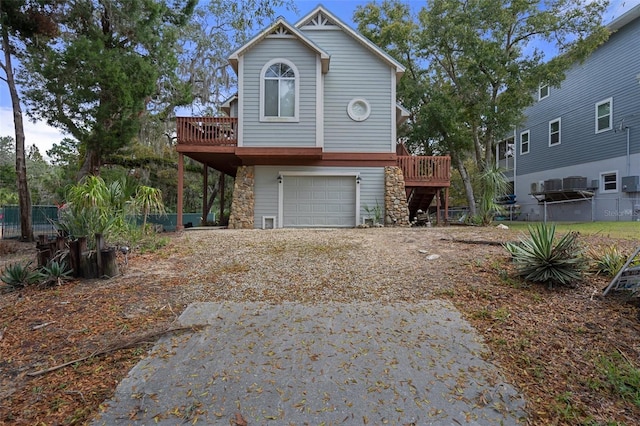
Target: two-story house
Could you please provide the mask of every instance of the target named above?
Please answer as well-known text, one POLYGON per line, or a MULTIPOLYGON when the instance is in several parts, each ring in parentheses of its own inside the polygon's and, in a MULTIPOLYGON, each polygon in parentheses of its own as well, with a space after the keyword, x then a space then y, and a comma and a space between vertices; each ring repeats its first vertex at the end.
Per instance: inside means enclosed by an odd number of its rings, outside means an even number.
POLYGON ((426 210, 433 200, 439 203, 441 191, 448 191, 450 172, 449 157, 411 157, 396 141, 396 126, 408 117, 407 111, 396 103, 396 85, 405 70, 402 65, 323 7, 318 6, 293 25, 280 18, 230 55, 229 62, 238 77, 237 94, 223 104, 224 117, 178 117, 177 122, 178 154, 178 223, 182 224, 182 211, 184 155, 205 165, 203 198, 207 199, 206 188, 207 171, 209 167, 235 177, 229 228, 328 227, 355 227, 376 212, 386 224, 408 225, 410 215, 421 209, 426 210))
POLYGON ((502 142, 503 146, 497 150, 499 163, 508 170, 507 174, 512 180, 519 207, 518 219, 529 220, 578 221, 640 221, 640 4, 607 25, 611 33, 609 39, 595 50, 584 62, 575 64, 566 74, 566 78, 559 87, 540 86, 533 105, 525 111, 526 121, 515 129, 512 139, 502 142))

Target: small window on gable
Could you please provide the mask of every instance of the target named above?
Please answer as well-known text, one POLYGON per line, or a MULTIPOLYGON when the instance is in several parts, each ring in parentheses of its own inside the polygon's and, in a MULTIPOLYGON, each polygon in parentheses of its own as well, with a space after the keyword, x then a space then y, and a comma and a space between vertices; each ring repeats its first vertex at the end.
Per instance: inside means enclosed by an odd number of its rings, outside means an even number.
POLYGON ((529 153, 530 136, 530 132, 531 131, 527 130, 520 133, 520 155, 529 153))
POLYGON ((616 170, 611 172, 606 172, 600 173, 600 192, 603 193, 618 192, 618 174, 616 170))
POLYGON ((538 98, 539 101, 549 96, 549 86, 546 84, 542 85, 542 83, 539 87, 539 93, 538 91, 539 99, 538 98))
POLYGON ((549 122, 549 146, 553 146, 557 145, 561 143, 561 118, 556 119, 549 122))
POLYGON ((595 133, 603 132, 612 129, 612 110, 613 112, 612 103, 612 97, 605 100, 595 104, 595 133))
POLYGON ((298 121, 298 109, 299 87, 298 73, 294 64, 286 60, 274 60, 264 66, 261 74, 260 115, 260 121, 298 121))

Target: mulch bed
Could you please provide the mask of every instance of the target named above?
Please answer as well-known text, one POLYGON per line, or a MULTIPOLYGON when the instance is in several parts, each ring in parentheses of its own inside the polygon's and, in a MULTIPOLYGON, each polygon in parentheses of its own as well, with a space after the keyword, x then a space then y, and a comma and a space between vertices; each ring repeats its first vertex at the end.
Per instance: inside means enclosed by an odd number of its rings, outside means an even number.
MULTIPOLYGON (((0 295, 0 423, 24 425, 87 424, 98 411, 102 402, 109 398, 128 370, 144 357, 152 341, 144 338, 164 333, 190 301, 241 299, 278 303, 288 298, 286 289, 256 287, 252 271, 233 259, 209 271, 206 280, 198 274, 203 267, 192 259, 202 251, 209 259, 215 256, 213 247, 227 253, 242 251, 240 243, 258 238, 242 256, 252 262, 258 261, 250 256, 271 256, 277 264, 290 253, 302 269, 306 255, 329 262, 349 262, 357 256, 376 258, 378 263, 367 264, 372 275, 360 268, 345 272, 353 275, 354 286, 344 289, 344 279, 323 272, 327 278, 315 283, 323 289, 302 287, 306 303, 335 299, 339 301, 378 298, 384 303, 436 297, 450 300, 485 338, 489 351, 486 356, 501 366, 506 378, 526 395, 530 424, 600 424, 604 423, 635 424, 640 417, 638 402, 621 398, 603 371, 603 357, 640 368, 640 325, 637 306, 616 292, 604 297, 599 296, 609 279, 589 275, 575 288, 557 288, 525 283, 515 277, 505 250, 497 244, 470 243, 461 240, 502 242, 518 238, 510 232, 497 234, 491 229, 470 231, 445 228, 436 230, 392 229, 350 230, 343 241, 326 230, 322 242, 310 247, 303 232, 274 234, 230 230, 208 248, 202 245, 213 236, 193 237, 189 233, 172 235, 170 244, 153 254, 130 256, 123 276, 115 279, 74 281, 46 290, 29 289, 0 295), (375 283, 386 257, 391 262, 404 262, 386 273, 403 282, 395 294, 392 282, 380 284, 368 295, 356 283, 375 283), (418 247, 442 253, 442 258, 425 264, 418 247), (44 374, 28 375, 100 352, 106 352, 44 374), (230 281, 249 291, 232 293, 230 281), (133 347, 103 351, 134 341, 133 347), (340 251, 339 257, 331 253, 332 247, 340 251)), ((33 246, 17 244, 9 250, 4 246, 0 267, 34 255, 33 246)), ((629 250, 635 242, 583 237, 584 242, 593 245, 618 244, 629 250)), ((293 280, 298 279, 287 271, 281 277, 293 280)))

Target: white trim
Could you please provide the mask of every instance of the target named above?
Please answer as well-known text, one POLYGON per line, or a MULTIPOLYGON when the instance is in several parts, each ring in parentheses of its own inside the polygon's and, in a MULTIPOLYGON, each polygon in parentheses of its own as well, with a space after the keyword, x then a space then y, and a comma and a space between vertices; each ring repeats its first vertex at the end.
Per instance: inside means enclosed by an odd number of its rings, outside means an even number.
MULTIPOLYGON (((259 108, 259 122, 299 122, 299 106, 300 102, 299 95, 301 80, 301 76, 298 69, 294 63, 287 59, 283 58, 276 58, 267 62, 263 67, 260 73, 259 108), (295 75, 294 80, 294 94, 295 98, 294 105, 294 117, 279 117, 265 116, 264 112, 265 82, 265 74, 269 67, 278 63, 283 63, 290 67, 294 72, 295 75)), ((280 114, 280 109, 278 106, 278 114, 280 114)))
POLYGON ((360 175, 360 173, 355 171, 340 172, 320 171, 281 171, 277 173, 283 177, 288 176, 332 176, 336 177, 343 176, 352 176, 356 177, 360 175))
MULTIPOLYGON (((283 215, 284 201, 283 184, 283 180, 279 180, 278 183, 278 221, 277 219, 278 224, 277 227, 279 228, 283 228, 283 215)), ((278 177, 279 179, 282 175, 283 177, 282 172, 278 172, 278 177)))
POLYGON ((561 138, 562 128, 561 117, 548 121, 548 145, 549 147, 556 146, 561 144, 561 138), (557 122, 558 124, 558 142, 552 144, 551 141, 551 125, 557 122))
POLYGON ((324 148, 324 106, 323 102, 324 94, 323 87, 324 89, 324 75, 321 71, 321 62, 319 56, 316 56, 316 143, 316 147, 324 148))
POLYGON ((620 178, 618 170, 614 170, 612 171, 600 172, 599 175, 599 193, 617 193, 619 192, 620 184, 620 178), (605 187, 604 176, 607 175, 612 175, 610 174, 615 174, 616 178, 616 188, 607 190, 605 187))
POLYGON ((320 26, 307 24, 305 25, 300 27, 301 30, 308 31, 342 31, 342 28, 336 25, 332 25, 320 26))
POLYGON ((238 101, 238 117, 237 140, 237 146, 242 148, 243 144, 244 113, 245 115, 244 100, 245 96, 244 95, 244 56, 240 56, 238 59, 238 101))
POLYGON ((369 102, 364 98, 359 97, 351 99, 347 106, 347 112, 349 116, 353 121, 360 122, 364 121, 370 116, 371 112, 371 106, 369 102), (367 109, 361 114, 359 114, 354 111, 354 105, 357 103, 364 105, 367 109))
MULTIPOLYGON (((323 176, 330 177, 347 177, 352 176, 356 180, 360 175, 360 171, 348 172, 337 172, 315 171, 279 171, 277 175, 283 177, 289 176, 302 177, 306 176, 311 177, 319 177, 323 176)), ((284 178, 283 181, 278 183, 278 228, 283 228, 284 200, 284 178)), ((356 181, 355 186, 356 191, 355 196, 355 222, 354 226, 358 225, 360 221, 360 188, 361 184, 356 181)))
POLYGON ((525 155, 529 153, 530 151, 531 140, 530 129, 528 129, 521 132, 520 131, 519 147, 519 151, 520 155, 525 155), (522 136, 525 134, 529 135, 528 136, 527 141, 527 152, 523 151, 522 146, 522 136))
POLYGON ((275 216, 262 216, 262 228, 263 230, 268 229, 276 229, 277 227, 277 217, 275 216), (267 228, 266 225, 267 220, 272 220, 273 227, 271 228, 267 228))
POLYGON ((538 91, 538 101, 541 101, 549 97, 550 92, 550 88, 548 84, 539 84, 538 91), (547 89, 547 93, 545 96, 541 96, 541 91, 545 86, 547 89))
POLYGON ((394 70, 392 68, 391 73, 391 108, 390 112, 391 118, 391 146, 390 148, 392 153, 396 152, 397 129, 397 121, 396 112, 397 108, 396 95, 396 75, 394 70))
POLYGON ((603 100, 595 103, 595 134, 601 133, 607 131, 612 130, 613 126, 613 96, 603 100), (609 102, 609 126, 602 129, 598 129, 598 122, 600 117, 598 115, 598 107, 609 102))
POLYGON ((356 188, 355 201, 355 226, 357 226, 360 222, 360 192, 361 182, 358 182, 359 177, 360 179, 360 175, 358 172, 355 177, 356 182, 355 183, 356 188))

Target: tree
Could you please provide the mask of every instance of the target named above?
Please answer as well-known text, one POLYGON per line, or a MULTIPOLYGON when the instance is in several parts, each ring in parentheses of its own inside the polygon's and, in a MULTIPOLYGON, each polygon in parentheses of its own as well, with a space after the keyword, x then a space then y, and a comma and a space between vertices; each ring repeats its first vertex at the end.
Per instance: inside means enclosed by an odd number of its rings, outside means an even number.
POLYGON ((0 137, 0 206, 7 204, 16 204, 18 201, 18 197, 16 187, 15 156, 15 146, 14 139, 9 136, 0 137))
POLYGON ((606 5, 602 0, 588 3, 578 0, 549 0, 542 5, 535 1, 482 0, 430 0, 416 17, 411 16, 409 7, 396 0, 387 0, 380 5, 372 3, 358 9, 354 17, 361 31, 404 63, 408 71, 398 90, 399 100, 408 103, 412 111, 411 126, 420 129, 420 133, 408 132, 409 145, 424 151, 449 152, 464 182, 470 209, 475 216, 475 196, 465 164, 467 158, 472 157, 480 174, 493 168, 495 143, 523 119, 523 110, 533 102, 532 95, 540 84, 558 85, 563 80, 565 71, 574 63, 587 57, 609 35, 601 25, 601 15, 606 5), (559 54, 552 59, 544 56, 544 49, 556 50, 559 54))
POLYGON ((0 78, 8 85, 12 105, 15 135, 15 164, 21 227, 21 241, 33 241, 31 198, 28 185, 25 150, 25 138, 22 112, 12 57, 19 53, 19 47, 26 43, 33 37, 50 37, 57 33, 57 28, 53 22, 51 10, 56 1, 14 0, 4 2, 0 1, 0 33, 4 55, 4 60, 0 60, 0 66, 5 76, 0 78))
POLYGON ((48 43, 33 43, 24 63, 27 72, 21 75, 30 116, 62 129, 79 141, 84 155, 78 177, 99 173, 105 158, 129 143, 140 129, 140 119, 146 112, 148 103, 158 92, 160 83, 171 86, 176 79, 177 60, 175 50, 180 27, 187 23, 195 6, 196 0, 167 1, 163 0, 79 0, 62 3, 58 21, 66 30, 48 43))

